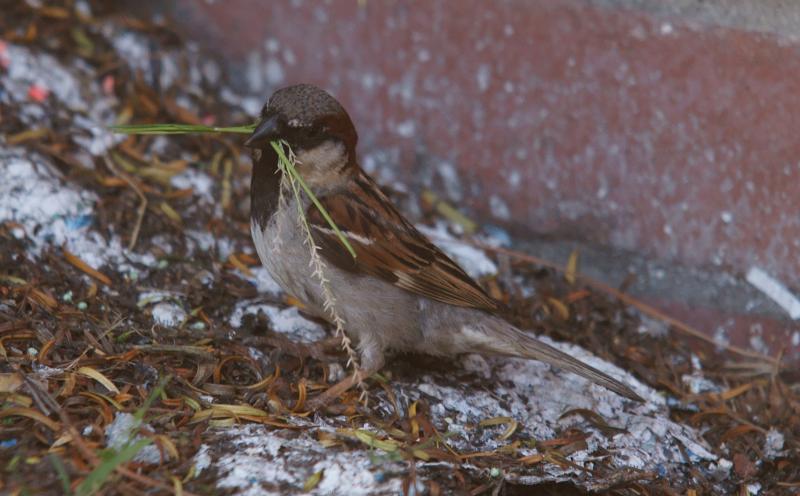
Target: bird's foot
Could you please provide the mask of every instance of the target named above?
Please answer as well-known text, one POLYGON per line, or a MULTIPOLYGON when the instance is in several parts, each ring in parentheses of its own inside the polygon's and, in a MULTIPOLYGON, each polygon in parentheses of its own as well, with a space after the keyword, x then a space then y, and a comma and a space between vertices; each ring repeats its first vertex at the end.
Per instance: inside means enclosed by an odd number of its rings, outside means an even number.
MULTIPOLYGON (((324 408, 354 386, 361 384, 376 371, 372 370, 358 369, 355 373, 350 375, 332 386, 308 402, 308 405, 311 410, 318 410, 324 408)), ((360 401, 366 401, 367 393, 365 388, 360 397, 360 401)))

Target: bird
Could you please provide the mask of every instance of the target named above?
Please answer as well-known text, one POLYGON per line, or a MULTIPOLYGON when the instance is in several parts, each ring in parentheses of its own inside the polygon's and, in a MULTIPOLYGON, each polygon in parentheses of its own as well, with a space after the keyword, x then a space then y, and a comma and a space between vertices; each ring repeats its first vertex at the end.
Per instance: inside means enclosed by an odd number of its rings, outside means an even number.
POLYGON ((326 91, 312 84, 296 84, 276 90, 262 108, 259 123, 243 145, 251 149, 253 164, 250 193, 251 207, 250 232, 261 263, 282 289, 299 300, 309 314, 331 321, 330 296, 348 337, 356 344, 359 371, 319 396, 318 406, 326 403, 384 366, 388 353, 411 352, 444 357, 473 353, 539 360, 584 377, 630 400, 645 401, 628 385, 539 340, 532 334, 519 329, 500 317, 501 304, 486 293, 466 272, 406 219, 359 164, 356 149, 358 138, 355 126, 343 106, 326 91), (296 170, 351 246, 346 246, 307 195, 293 196, 282 176, 273 142, 286 143, 292 152, 296 170), (329 295, 311 268, 313 250, 324 264, 324 276, 330 289, 329 295), (309 235, 315 248, 307 246, 309 235))

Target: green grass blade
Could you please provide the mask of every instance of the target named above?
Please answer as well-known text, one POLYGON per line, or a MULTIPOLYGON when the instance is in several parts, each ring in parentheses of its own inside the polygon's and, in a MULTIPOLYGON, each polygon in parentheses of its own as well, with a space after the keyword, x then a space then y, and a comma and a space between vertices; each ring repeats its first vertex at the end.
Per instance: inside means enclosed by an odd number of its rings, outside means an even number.
POLYGON ((56 472, 61 483, 62 489, 64 495, 71 495, 71 481, 66 469, 60 457, 55 454, 51 454, 47 456, 51 464, 56 472))
POLYGON ((354 259, 356 258, 356 252, 330 216, 326 209, 322 205, 304 181, 284 152, 281 142, 272 141, 271 145, 278 155, 279 159, 283 165, 285 170, 295 178, 315 206, 320 212, 325 220, 332 228, 341 242, 349 252, 354 259))
POLYGON ((113 471, 119 466, 132 460, 140 450, 151 443, 153 439, 145 438, 133 443, 128 444, 118 451, 114 452, 103 460, 81 483, 76 489, 76 496, 88 496, 94 493, 101 488, 113 471))
MULTIPOLYGON (((129 440, 119 451, 107 450, 101 454, 102 461, 86 478, 76 489, 76 496, 88 496, 99 490, 106 482, 109 477, 117 467, 132 460, 140 450, 151 443, 153 439, 146 438, 136 441, 129 440)), ((171 376, 164 376, 150 393, 142 405, 134 414, 136 422, 130 433, 134 436, 147 411, 154 401, 161 395, 167 383, 171 380, 171 376)))
POLYGON ((150 393, 144 402, 138 410, 134 413, 134 417, 141 423, 143 419, 146 412, 158 396, 160 396, 164 390, 164 389, 167 384, 171 379, 171 374, 161 378, 159 382, 156 386, 150 393))
POLYGON ((161 124, 146 124, 118 125, 108 126, 111 131, 122 134, 140 134, 144 135, 165 134, 181 134, 204 133, 230 133, 247 134, 251 133, 255 130, 256 124, 242 126, 222 127, 199 125, 163 123, 161 124))

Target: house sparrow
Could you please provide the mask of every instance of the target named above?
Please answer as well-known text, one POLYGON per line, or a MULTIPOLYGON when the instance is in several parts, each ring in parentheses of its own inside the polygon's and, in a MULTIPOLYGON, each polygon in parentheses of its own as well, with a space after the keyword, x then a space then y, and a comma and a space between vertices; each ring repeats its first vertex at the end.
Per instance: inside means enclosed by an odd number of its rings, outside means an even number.
MULTIPOLYGON (((311 272, 309 247, 304 244, 307 234, 300 221, 295 196, 283 189, 277 154, 269 142, 283 139, 292 149, 296 158, 296 168, 356 252, 354 258, 314 205, 303 195, 302 205, 312 237, 326 266, 325 275, 348 334, 357 344, 362 378, 378 371, 384 364, 387 351, 406 351, 442 356, 472 353, 512 356, 541 360, 587 378, 627 398, 643 401, 631 388, 600 371, 540 341, 496 316, 499 306, 471 277, 411 224, 396 208, 358 164, 356 153, 357 133, 349 115, 335 98, 314 85, 302 84, 277 90, 263 108, 260 123, 244 145, 252 149, 253 169, 251 188, 251 232, 260 260, 275 280, 287 292, 299 299, 313 315, 330 320, 320 282, 311 272)), ((324 401, 330 400, 360 379, 355 378, 330 388, 324 401)))

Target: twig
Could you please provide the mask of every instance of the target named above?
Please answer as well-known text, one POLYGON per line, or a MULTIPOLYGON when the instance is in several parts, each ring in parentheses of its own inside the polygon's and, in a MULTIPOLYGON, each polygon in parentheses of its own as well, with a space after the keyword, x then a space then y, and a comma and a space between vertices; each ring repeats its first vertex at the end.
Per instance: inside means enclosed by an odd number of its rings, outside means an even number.
POLYGON ((131 348, 144 352, 159 353, 173 353, 194 356, 201 359, 210 360, 214 358, 214 354, 209 351, 209 347, 186 345, 173 345, 153 344, 151 345, 136 345, 131 348))
POLYGON ((110 158, 106 154, 104 157, 106 165, 117 177, 119 177, 129 185, 140 199, 140 204, 137 210, 137 219, 128 244, 128 250, 132 251, 136 245, 148 203, 147 198, 133 179, 127 174, 117 169, 116 166, 110 158))

